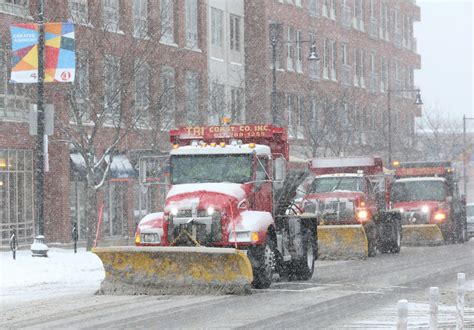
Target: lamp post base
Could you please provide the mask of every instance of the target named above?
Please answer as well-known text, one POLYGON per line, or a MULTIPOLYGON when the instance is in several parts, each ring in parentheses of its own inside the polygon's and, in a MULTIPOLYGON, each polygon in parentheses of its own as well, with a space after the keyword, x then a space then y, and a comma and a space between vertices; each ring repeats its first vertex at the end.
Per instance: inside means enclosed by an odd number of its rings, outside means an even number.
POLYGON ((48 257, 47 253, 49 249, 45 243, 44 244, 45 238, 43 235, 39 235, 37 236, 36 236, 32 245, 31 246, 32 256, 35 257, 48 257))

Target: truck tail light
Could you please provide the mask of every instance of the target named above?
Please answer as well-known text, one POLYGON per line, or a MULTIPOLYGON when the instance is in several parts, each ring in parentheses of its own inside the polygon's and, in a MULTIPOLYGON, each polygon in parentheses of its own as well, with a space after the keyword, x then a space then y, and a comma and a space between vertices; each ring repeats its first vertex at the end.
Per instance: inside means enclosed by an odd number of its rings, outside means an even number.
POLYGON ((368 221, 369 219, 369 211, 367 209, 363 208, 356 210, 356 217, 358 221, 362 223, 368 221))

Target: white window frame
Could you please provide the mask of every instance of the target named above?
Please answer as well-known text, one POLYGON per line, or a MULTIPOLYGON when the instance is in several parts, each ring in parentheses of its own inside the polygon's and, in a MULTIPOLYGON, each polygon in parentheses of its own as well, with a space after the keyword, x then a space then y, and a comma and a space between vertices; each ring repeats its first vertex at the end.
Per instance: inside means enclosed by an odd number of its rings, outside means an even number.
POLYGON ((302 33, 300 30, 296 30, 296 38, 295 43, 296 43, 295 47, 296 53, 295 60, 296 58, 296 72, 301 73, 303 72, 303 65, 302 60, 303 62, 302 53, 302 33))
POLYGON ((174 24, 174 0, 160 0, 160 22, 161 32, 160 41, 161 43, 175 45, 174 24))
POLYGON ((230 32, 229 30, 230 36, 229 40, 230 44, 230 49, 233 51, 237 52, 241 52, 242 51, 241 32, 241 27, 242 17, 237 15, 232 14, 231 13, 229 17, 230 27, 230 32))
POLYGON ((287 30, 287 70, 292 71, 294 71, 294 61, 293 40, 294 28, 288 25, 287 30))
POLYGON ((135 38, 146 38, 148 33, 148 0, 133 0, 132 10, 133 14, 133 30, 134 28, 133 34, 135 38))
POLYGON ((222 48, 223 46, 224 40, 223 42, 224 36, 223 32, 224 26, 224 12, 220 9, 212 7, 211 8, 211 44, 213 47, 217 47, 222 48))
POLYGON ((162 105, 160 108, 161 113, 159 114, 160 122, 160 127, 162 131, 167 131, 175 126, 176 99, 175 74, 175 68, 168 66, 163 66, 160 73, 161 95, 161 99, 163 100, 162 105))
POLYGON ((88 4, 88 0, 68 0, 68 4, 69 14, 72 21, 77 24, 88 24, 89 22, 88 4))
POLYGON ((117 121, 120 117, 121 96, 120 83, 120 61, 117 57, 110 55, 106 55, 104 61, 104 114, 106 118, 106 124, 120 125, 117 121))
POLYGON ((123 33, 120 29, 120 0, 102 0, 102 7, 103 13, 102 11, 103 26, 106 31, 110 32, 123 33))
POLYGON ((150 89, 149 85, 150 81, 150 67, 147 63, 140 60, 135 60, 134 77, 134 104, 135 116, 140 116, 137 121, 138 127, 142 126, 146 126, 150 121, 149 111, 150 101, 150 89))
POLYGON ((186 48, 194 50, 199 50, 198 24, 198 0, 185 0, 185 44, 186 48))

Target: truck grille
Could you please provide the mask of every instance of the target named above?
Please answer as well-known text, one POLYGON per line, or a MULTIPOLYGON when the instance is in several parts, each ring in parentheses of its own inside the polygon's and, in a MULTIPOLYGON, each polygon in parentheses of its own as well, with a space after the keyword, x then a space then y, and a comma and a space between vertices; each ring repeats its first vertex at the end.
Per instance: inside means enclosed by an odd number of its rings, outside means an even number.
POLYGON ((319 201, 318 206, 318 212, 320 216, 323 221, 336 222, 342 222, 353 221, 355 217, 354 207, 354 203, 352 201, 339 199, 341 200, 337 200, 319 201))
POLYGON ((186 235, 184 233, 179 237, 184 230, 190 234, 200 244, 205 246, 222 240, 222 233, 221 216, 220 212, 215 212, 212 216, 208 216, 206 210, 197 210, 197 217, 192 218, 192 210, 179 210, 177 216, 170 215, 168 219, 169 223, 168 238, 170 242, 174 242, 178 246, 187 246, 194 245, 194 242, 186 235))
POLYGON ((402 223, 405 224, 428 224, 430 219, 430 212, 423 212, 420 210, 412 210, 410 211, 406 211, 402 213, 402 223))

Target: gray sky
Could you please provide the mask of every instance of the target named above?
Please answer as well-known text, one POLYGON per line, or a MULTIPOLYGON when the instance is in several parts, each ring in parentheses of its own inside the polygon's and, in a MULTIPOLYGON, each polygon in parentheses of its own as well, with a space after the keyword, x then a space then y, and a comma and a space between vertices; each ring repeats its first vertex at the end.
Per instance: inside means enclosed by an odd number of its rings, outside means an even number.
POLYGON ((421 21, 415 23, 415 34, 418 45, 418 52, 421 56, 421 70, 415 71, 415 84, 421 88, 424 103, 423 113, 434 108, 439 108, 445 116, 454 119, 459 118, 460 122, 464 113, 468 117, 474 117, 474 107, 473 96, 474 92, 473 77, 474 58, 473 47, 473 24, 474 0, 416 0, 421 9, 421 21))

